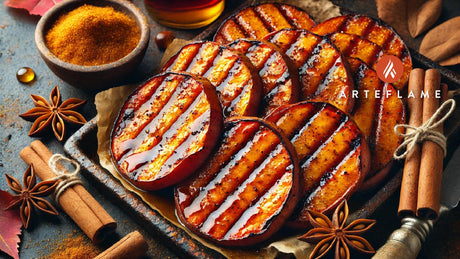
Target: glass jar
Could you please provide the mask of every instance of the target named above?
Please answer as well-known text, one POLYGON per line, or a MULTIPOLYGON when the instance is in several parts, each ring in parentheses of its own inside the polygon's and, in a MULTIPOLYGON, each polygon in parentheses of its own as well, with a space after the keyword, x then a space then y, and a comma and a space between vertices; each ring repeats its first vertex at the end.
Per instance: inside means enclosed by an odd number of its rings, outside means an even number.
POLYGON ((190 29, 199 28, 207 25, 214 21, 224 10, 224 4, 225 0, 145 0, 146 6, 149 11, 155 20, 164 25, 169 27, 185 29, 190 29))

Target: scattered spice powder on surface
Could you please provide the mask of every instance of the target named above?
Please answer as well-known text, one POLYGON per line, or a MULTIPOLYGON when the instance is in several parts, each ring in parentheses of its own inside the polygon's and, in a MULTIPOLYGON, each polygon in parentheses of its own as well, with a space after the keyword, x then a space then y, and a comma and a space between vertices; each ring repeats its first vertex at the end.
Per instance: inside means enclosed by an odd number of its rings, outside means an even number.
POLYGON ((124 13, 115 10, 111 7, 101 7, 89 5, 83 5, 60 17, 46 35, 46 44, 50 51, 60 59, 67 62, 79 65, 90 66, 106 64, 113 62, 122 58, 131 52, 137 45, 140 39, 140 31, 134 20, 124 13))
POLYGON ((58 243, 53 245, 53 252, 45 257, 51 259, 62 259, 93 258, 98 255, 102 251, 93 244, 90 241, 87 237, 80 234, 70 233, 68 236, 58 243))

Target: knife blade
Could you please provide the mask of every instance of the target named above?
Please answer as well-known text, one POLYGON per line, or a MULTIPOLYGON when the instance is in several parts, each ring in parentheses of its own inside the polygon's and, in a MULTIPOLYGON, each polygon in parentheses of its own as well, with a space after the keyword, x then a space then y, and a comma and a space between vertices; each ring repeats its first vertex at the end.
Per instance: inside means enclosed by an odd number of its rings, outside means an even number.
MULTIPOLYGON (((433 228, 434 222, 433 220, 423 220, 413 217, 406 217, 402 219, 402 225, 400 229, 396 230, 392 233, 387 241, 376 253, 372 258, 379 259, 392 258, 390 259, 399 258, 416 258, 421 248, 422 244, 433 228)), ((460 185, 460 147, 457 147, 454 153, 444 171, 441 186, 441 205, 440 214, 456 207, 460 200, 460 188, 457 187, 460 185)))
POLYGON ((460 147, 457 147, 448 164, 443 174, 442 182, 441 197, 441 204, 447 207, 449 210, 455 208, 458 204, 460 200, 460 188, 458 187, 460 183, 460 147))

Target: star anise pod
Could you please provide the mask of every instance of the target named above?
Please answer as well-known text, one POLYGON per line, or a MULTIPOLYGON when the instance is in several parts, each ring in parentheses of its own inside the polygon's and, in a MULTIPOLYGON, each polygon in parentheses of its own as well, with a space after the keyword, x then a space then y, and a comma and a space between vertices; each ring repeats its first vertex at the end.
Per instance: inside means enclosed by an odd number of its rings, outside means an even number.
POLYGON ((53 180, 45 181, 36 184, 36 179, 33 167, 29 166, 24 175, 23 180, 23 187, 17 179, 7 174, 5 174, 9 186, 17 195, 13 195, 13 199, 6 209, 16 208, 20 206, 20 216, 24 226, 27 230, 28 227, 33 207, 35 207, 44 212, 55 215, 59 215, 57 211, 47 200, 41 197, 47 196, 53 192, 57 185, 57 181, 53 180))
POLYGON ((375 251, 368 241, 359 235, 370 229, 376 222, 375 220, 365 219, 359 219, 354 221, 347 226, 345 226, 349 212, 346 200, 344 200, 336 209, 331 220, 323 214, 309 210, 308 217, 311 224, 314 228, 309 231, 298 239, 311 243, 317 243, 309 258, 320 258, 326 255, 335 245, 335 258, 350 258, 350 253, 349 246, 361 252, 370 254, 375 253, 375 251))
POLYGON ((47 102, 46 99, 40 96, 31 94, 31 98, 36 106, 23 114, 19 115, 22 119, 34 121, 28 136, 34 136, 40 134, 49 129, 50 124, 56 137, 60 141, 62 141, 65 135, 65 122, 76 125, 82 125, 86 123, 86 119, 79 113, 73 110, 83 105, 87 101, 76 98, 71 98, 65 101, 61 105, 61 97, 58 85, 51 91, 50 98, 50 102, 47 102))

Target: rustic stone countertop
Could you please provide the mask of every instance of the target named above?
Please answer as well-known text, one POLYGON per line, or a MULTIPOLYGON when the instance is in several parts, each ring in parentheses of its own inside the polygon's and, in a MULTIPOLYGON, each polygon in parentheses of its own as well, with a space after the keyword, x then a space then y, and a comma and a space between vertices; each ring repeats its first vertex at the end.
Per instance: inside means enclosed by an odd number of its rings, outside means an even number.
MULTIPOLYGON (((30 109, 33 105, 29 95, 34 94, 42 95, 47 99, 52 88, 58 84, 63 99, 75 97, 89 100, 80 111, 88 121, 95 116, 94 96, 96 92, 79 90, 62 81, 47 67, 39 55, 34 42, 34 31, 40 17, 30 15, 24 10, 12 9, 0 3, 0 189, 9 190, 3 173, 8 173, 20 179, 28 166, 19 158, 19 151, 35 139, 27 135, 32 124, 21 119, 18 115, 30 109), (16 71, 23 66, 31 67, 36 72, 36 80, 30 84, 23 84, 16 80, 16 71)), ((60 210, 60 216, 49 216, 37 215, 28 230, 23 230, 22 239, 19 250, 21 258, 47 257, 62 240, 69 235, 84 235, 65 213, 60 210)), ((432 234, 425 243, 418 258, 460 258, 460 207, 443 216, 436 225, 432 234)), ((148 258, 177 258, 175 251, 154 238, 152 234, 148 233, 114 202, 106 198, 93 184, 83 177, 84 185, 118 223, 117 235, 108 242, 112 242, 135 230, 139 230, 149 242, 148 258)), ((148 50, 142 63, 138 68, 123 84, 141 82, 154 74, 162 54, 156 46, 153 39, 156 33, 165 30, 172 30, 177 38, 191 39, 203 30, 175 30, 163 27, 152 20, 141 0, 132 0, 145 13, 150 23, 151 37, 148 50)), ((395 216, 400 194, 395 194, 382 205, 371 217, 378 220, 377 224, 366 236, 376 249, 382 245, 393 230, 400 226, 399 219, 395 216)), ((358 13, 368 14, 376 17, 376 9, 374 1, 364 1, 343 0, 334 2, 358 13)), ((456 0, 445 0, 440 21, 460 15, 460 2, 456 0)), ((55 153, 63 153, 63 143, 59 143, 51 134, 40 139, 55 153)), ((240 0, 228 0, 225 12, 230 12, 244 1, 240 0)), ((407 45, 416 49, 422 37, 415 39, 406 39, 407 45)), ((110 243, 100 245, 100 249, 105 249, 110 243)), ((460 66, 451 68, 459 73, 460 66)), ((0 252, 0 258, 7 257, 0 252)))

